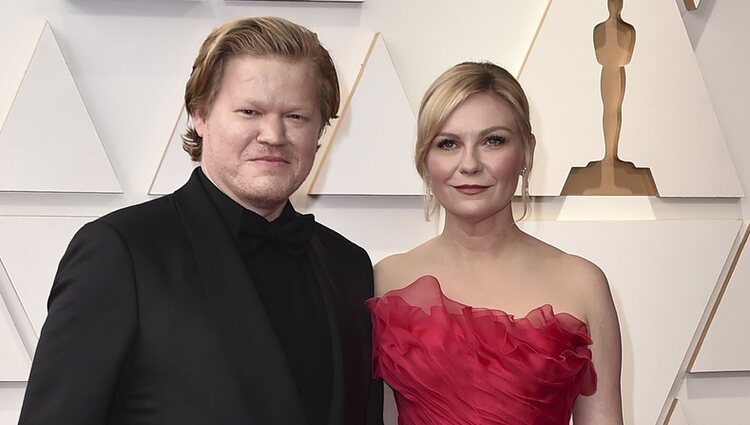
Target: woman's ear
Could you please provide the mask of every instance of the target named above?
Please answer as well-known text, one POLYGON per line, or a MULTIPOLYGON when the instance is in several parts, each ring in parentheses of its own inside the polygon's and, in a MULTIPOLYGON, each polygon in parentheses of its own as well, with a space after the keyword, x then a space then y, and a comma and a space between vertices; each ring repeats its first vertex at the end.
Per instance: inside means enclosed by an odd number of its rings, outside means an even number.
POLYGON ((534 134, 530 134, 529 145, 529 153, 533 156, 536 144, 536 140, 534 134))
POLYGON ((533 163, 534 151, 535 151, 536 141, 534 134, 532 132, 529 137, 525 152, 524 153, 525 155, 523 167, 526 169, 530 170, 533 163))

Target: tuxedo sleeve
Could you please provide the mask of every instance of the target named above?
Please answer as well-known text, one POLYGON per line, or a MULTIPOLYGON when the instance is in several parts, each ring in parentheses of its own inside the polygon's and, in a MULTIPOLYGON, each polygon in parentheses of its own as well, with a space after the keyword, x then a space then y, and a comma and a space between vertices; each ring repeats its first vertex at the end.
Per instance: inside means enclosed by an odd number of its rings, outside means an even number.
POLYGON ((372 377, 370 384, 369 397, 367 409, 367 425, 383 425, 384 421, 383 416, 383 381, 373 378, 372 377))
POLYGON ((48 303, 48 316, 42 330, 34 358, 20 418, 19 425, 65 424, 90 425, 106 423, 110 408, 134 337, 137 320, 137 296, 134 281, 133 262, 123 238, 113 226, 99 220, 86 225, 75 235, 61 261, 53 284, 48 303))
MULTIPOLYGON (((383 415, 384 391, 382 380, 371 377, 368 394, 366 425, 384 425, 383 415)), ((374 279, 371 260, 365 251, 366 260, 367 282, 370 297, 374 294, 374 279)), ((370 345, 370 355, 369 359, 371 359, 372 346, 370 345)), ((371 316, 368 310, 367 315, 369 320, 371 316)), ((373 341, 370 337, 370 344, 373 341)), ((370 324, 370 334, 372 333, 370 324)), ((370 373, 372 377, 372 371, 370 373)))

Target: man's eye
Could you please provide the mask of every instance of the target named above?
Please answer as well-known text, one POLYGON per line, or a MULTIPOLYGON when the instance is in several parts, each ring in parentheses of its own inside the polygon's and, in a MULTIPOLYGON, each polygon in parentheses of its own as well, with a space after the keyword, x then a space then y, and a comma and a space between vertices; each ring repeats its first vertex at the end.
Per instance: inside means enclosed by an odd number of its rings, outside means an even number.
POLYGON ((295 120, 305 120, 305 118, 303 115, 297 114, 289 114, 288 117, 295 120))
POLYGON ((251 116, 258 115, 258 112, 254 110, 248 109, 244 109, 240 111, 245 115, 251 116))

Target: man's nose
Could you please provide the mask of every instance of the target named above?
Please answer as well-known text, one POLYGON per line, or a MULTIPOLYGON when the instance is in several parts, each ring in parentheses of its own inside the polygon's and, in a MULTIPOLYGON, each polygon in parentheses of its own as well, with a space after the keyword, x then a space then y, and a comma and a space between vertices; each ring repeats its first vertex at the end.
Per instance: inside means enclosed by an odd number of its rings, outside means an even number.
POLYGON ((261 143, 277 145, 286 143, 286 129, 285 129, 283 117, 272 114, 267 114, 262 117, 257 139, 261 143))

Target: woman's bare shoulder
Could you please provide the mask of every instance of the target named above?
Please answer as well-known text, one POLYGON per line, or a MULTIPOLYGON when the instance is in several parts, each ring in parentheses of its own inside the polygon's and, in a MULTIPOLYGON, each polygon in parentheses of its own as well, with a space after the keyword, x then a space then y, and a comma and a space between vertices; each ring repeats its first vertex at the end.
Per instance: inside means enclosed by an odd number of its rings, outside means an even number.
POLYGON ((542 281, 552 285, 567 296, 573 296, 580 311, 588 313, 596 310, 598 305, 611 304, 611 295, 607 278, 604 272, 595 263, 578 255, 567 253, 560 249, 539 240, 534 249, 531 262, 539 273, 538 278, 542 281))
POLYGON ((585 286, 594 285, 594 286, 607 285, 607 280, 605 274, 596 264, 589 260, 578 255, 570 254, 561 251, 560 262, 560 270, 572 278, 571 280, 585 286))
POLYGON ((612 322, 611 318, 616 316, 612 295, 607 277, 603 271, 593 262, 585 258, 575 255, 564 253, 560 260, 559 276, 564 276, 565 282, 561 282, 576 298, 587 323, 597 323, 612 322))
POLYGON ((552 276, 556 276, 569 282, 586 286, 591 285, 598 286, 607 283, 606 277, 602 270, 594 263, 587 259, 577 255, 568 253, 558 248, 538 239, 534 238, 533 249, 535 253, 531 256, 538 265, 541 265, 543 270, 548 274, 552 276))
POLYGON ((376 295, 381 295, 391 290, 402 288, 428 272, 425 272, 426 259, 429 258, 429 253, 431 249, 431 241, 429 241, 409 251, 388 256, 379 261, 374 267, 375 291, 376 295))

